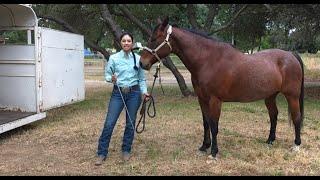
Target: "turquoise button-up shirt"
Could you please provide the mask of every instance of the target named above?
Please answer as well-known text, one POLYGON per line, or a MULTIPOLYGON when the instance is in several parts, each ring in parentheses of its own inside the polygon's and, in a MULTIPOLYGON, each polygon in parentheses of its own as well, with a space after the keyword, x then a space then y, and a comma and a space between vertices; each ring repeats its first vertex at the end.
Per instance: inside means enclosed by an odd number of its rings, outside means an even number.
POLYGON ((117 83, 119 87, 124 87, 133 86, 139 84, 141 92, 144 94, 147 93, 147 88, 146 81, 144 73, 144 71, 140 66, 140 55, 139 55, 135 53, 136 59, 136 66, 138 67, 138 71, 134 69, 134 58, 131 52, 127 54, 122 50, 110 56, 109 59, 108 63, 106 63, 105 70, 105 80, 108 82, 112 82, 111 80, 113 72, 114 72, 117 77, 117 83))

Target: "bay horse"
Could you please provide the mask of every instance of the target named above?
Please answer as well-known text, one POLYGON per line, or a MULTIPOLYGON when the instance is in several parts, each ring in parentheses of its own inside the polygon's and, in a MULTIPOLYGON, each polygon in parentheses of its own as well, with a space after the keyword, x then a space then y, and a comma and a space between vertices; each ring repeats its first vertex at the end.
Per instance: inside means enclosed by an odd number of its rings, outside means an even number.
POLYGON ((143 69, 149 70, 153 64, 172 53, 177 55, 191 74, 191 79, 194 90, 197 95, 201 109, 203 121, 204 135, 202 145, 199 149, 201 152, 205 152, 211 147, 211 158, 215 157, 218 152, 217 138, 219 119, 221 111, 221 106, 223 102, 251 102, 263 99, 268 110, 270 121, 270 129, 269 136, 266 142, 271 145, 276 138, 276 131, 278 111, 276 103, 276 97, 280 92, 284 95, 288 103, 289 121, 293 121, 295 133, 294 147, 297 151, 301 142, 300 133, 303 120, 304 82, 304 72, 302 60, 298 54, 278 49, 273 49, 265 50, 249 55, 243 53, 231 45, 192 31, 172 26, 168 24, 168 17, 163 22, 159 22, 153 31, 147 46, 143 48, 141 55, 140 64, 143 69), (210 139, 210 131, 212 139, 210 139))

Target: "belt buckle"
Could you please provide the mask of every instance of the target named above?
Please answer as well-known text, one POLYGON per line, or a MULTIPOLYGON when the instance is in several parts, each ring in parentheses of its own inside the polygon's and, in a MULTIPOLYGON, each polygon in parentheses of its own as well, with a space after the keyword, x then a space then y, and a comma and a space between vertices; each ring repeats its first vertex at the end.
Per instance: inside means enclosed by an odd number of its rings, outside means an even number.
POLYGON ((123 93, 129 93, 130 91, 130 87, 122 87, 121 89, 123 93))

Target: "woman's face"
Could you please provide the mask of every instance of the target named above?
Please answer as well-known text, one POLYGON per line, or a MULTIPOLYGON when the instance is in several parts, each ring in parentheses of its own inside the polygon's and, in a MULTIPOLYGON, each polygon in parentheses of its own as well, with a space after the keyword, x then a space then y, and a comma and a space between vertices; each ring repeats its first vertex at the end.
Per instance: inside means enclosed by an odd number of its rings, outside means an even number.
POLYGON ((131 37, 128 35, 124 35, 121 40, 121 45, 122 49, 126 52, 128 52, 132 49, 133 43, 131 37))

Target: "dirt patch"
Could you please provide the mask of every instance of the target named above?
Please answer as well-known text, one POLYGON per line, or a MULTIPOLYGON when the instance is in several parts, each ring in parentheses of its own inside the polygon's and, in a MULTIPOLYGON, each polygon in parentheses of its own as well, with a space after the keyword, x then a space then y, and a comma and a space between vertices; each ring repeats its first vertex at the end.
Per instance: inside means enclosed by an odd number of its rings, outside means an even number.
POLYGON ((307 82, 320 82, 320 78, 315 78, 311 77, 313 78, 309 77, 305 77, 304 81, 307 82))
POLYGON ((320 100, 320 87, 307 87, 309 88, 305 88, 305 95, 312 98, 319 100, 320 100))
MULTIPOLYGON (((125 112, 121 114, 114 131, 110 145, 109 157, 105 163, 99 167, 94 166, 98 140, 104 123, 106 108, 111 91, 111 83, 97 82, 86 82, 86 100, 80 103, 51 110, 47 112, 47 118, 41 121, 30 124, 5 133, 0 135, 0 175, 128 175, 319 175, 319 143, 314 143, 319 141, 320 134, 318 121, 319 113, 317 107, 311 105, 307 110, 308 117, 303 130, 303 145, 299 154, 289 152, 294 132, 288 127, 286 106, 280 103, 279 108, 279 118, 277 132, 277 139, 272 148, 267 148, 265 142, 269 132, 268 113, 263 103, 244 104, 230 103, 224 103, 221 119, 218 141, 220 149, 217 162, 207 165, 207 156, 199 156, 196 151, 201 144, 203 137, 201 111, 195 97, 182 98, 178 88, 169 86, 164 87, 170 93, 156 97, 157 115, 155 119, 146 118, 146 131, 136 136, 133 148, 133 158, 127 163, 122 162, 120 156, 123 133, 125 122, 125 112)), ((312 94, 320 92, 316 89, 312 94)), ((307 103, 315 103, 307 99, 307 103)))

